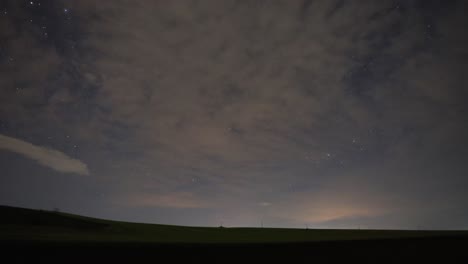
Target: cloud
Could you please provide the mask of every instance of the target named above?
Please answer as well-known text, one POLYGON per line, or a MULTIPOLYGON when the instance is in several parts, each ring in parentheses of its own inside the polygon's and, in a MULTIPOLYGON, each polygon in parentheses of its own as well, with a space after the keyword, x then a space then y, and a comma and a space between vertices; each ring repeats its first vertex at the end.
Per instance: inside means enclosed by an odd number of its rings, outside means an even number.
POLYGON ((89 175, 89 171, 86 164, 79 160, 71 158, 62 152, 52 149, 40 146, 34 145, 28 142, 0 134, 0 149, 3 149, 20 154, 28 158, 32 159, 36 161, 40 164, 44 166, 48 167, 59 172, 74 173, 84 175, 89 175))
MULTIPOLYGON (((154 1, 144 4, 127 1, 99 2, 84 0, 65 3, 74 17, 66 23, 52 20, 46 23, 59 27, 58 34, 48 42, 30 32, 41 32, 44 21, 23 23, 16 34, 11 17, 26 17, 30 13, 4 17, 0 38, 8 39, 0 75, 0 116, 5 134, 17 134, 21 139, 32 135, 39 140, 54 133, 69 135, 71 139, 58 139, 55 145, 72 140, 79 143, 81 156, 92 162, 96 175, 108 179, 106 187, 138 193, 138 186, 146 186, 148 195, 139 194, 128 198, 136 205, 183 208, 203 207, 207 204, 184 191, 220 198, 216 202, 239 211, 252 205, 252 216, 260 207, 263 211, 296 208, 293 212, 278 217, 322 221, 355 217, 368 217, 390 203, 368 204, 363 199, 330 201, 338 192, 321 193, 322 200, 310 202, 309 194, 295 199, 295 193, 307 189, 312 194, 327 184, 334 186, 347 178, 363 183, 356 187, 344 189, 343 193, 351 195, 365 183, 384 192, 390 184, 398 195, 414 201, 422 182, 447 187, 437 193, 446 193, 466 184, 461 164, 466 164, 466 124, 466 52, 466 6, 450 6, 452 12, 427 15, 417 6, 423 2, 363 1, 358 4, 341 1, 275 1, 258 3, 251 1, 154 1), (354 167, 379 168, 349 175, 354 167), (278 193, 284 194, 283 203, 277 200, 278 193), (385 161, 384 167, 373 164, 385 161)), ((437 189, 431 185, 423 191, 428 194, 437 189)))
POLYGON ((173 192, 169 193, 142 193, 130 195, 124 199, 122 199, 121 203, 129 206, 144 207, 156 207, 179 208, 206 208, 212 206, 209 202, 201 199, 193 193, 187 192, 173 192))
MULTIPOLYGON (((257 5, 246 2, 197 2, 168 4, 163 1, 142 6, 124 3, 97 6, 101 11, 112 10, 116 15, 108 15, 108 20, 100 20, 93 24, 93 31, 99 32, 86 40, 88 46, 100 52, 93 65, 102 78, 102 86, 96 95, 95 102, 109 109, 107 118, 135 128, 133 136, 125 139, 135 145, 143 145, 148 161, 159 160, 160 167, 181 168, 192 166, 226 175, 229 168, 234 168, 238 175, 225 180, 234 181, 251 177, 239 172, 239 167, 252 171, 263 170, 262 166, 303 158, 305 153, 318 159, 326 151, 351 140, 337 133, 342 127, 354 134, 359 134, 360 127, 350 127, 354 121, 343 124, 332 123, 336 116, 336 107, 345 108, 346 100, 341 77, 354 65, 346 54, 355 49, 353 40, 361 29, 349 25, 368 25, 368 20, 356 21, 356 16, 348 16, 353 22, 345 21, 338 16, 325 20, 320 10, 335 8, 335 5, 323 2, 305 10, 302 2, 262 4, 257 5), (105 34, 112 36, 113 45, 109 47, 107 39, 93 37, 105 34), (331 142, 328 147, 321 142, 331 142)), ((370 5, 365 11, 352 5, 341 7, 340 12, 352 13, 356 9, 369 15, 379 10, 377 6, 370 5)), ((354 104, 358 109, 350 112, 359 112, 360 106, 354 104)))
MULTIPOLYGON (((424 30, 426 25, 420 11, 409 4, 402 11, 391 2, 356 4, 316 0, 308 6, 298 1, 256 4, 240 1, 224 2, 219 6, 210 2, 156 3, 141 5, 123 2, 95 6, 107 19, 92 22, 94 34, 86 39, 86 45, 99 52, 93 63, 102 83, 93 101, 109 110, 103 118, 127 125, 134 133, 125 138, 131 148, 145 153, 138 162, 121 160, 120 164, 137 176, 129 178, 122 174, 123 181, 157 182, 156 193, 188 188, 213 194, 224 193, 222 202, 236 201, 240 204, 248 198, 254 201, 270 201, 274 190, 284 191, 288 183, 315 188, 325 182, 332 182, 347 177, 349 166, 367 166, 379 158, 391 160, 409 155, 421 157, 421 151, 413 146, 419 139, 429 143, 435 137, 425 128, 435 127, 446 118, 433 107, 433 98, 445 98, 436 94, 453 95, 454 84, 441 88, 455 73, 439 61, 443 56, 429 56, 422 47, 429 46, 424 30), (340 164, 339 159, 346 165, 326 174, 326 169, 340 164), (438 82, 426 80, 441 76, 432 72, 443 73, 445 77, 438 82), (135 172, 137 163, 152 176, 144 176, 147 172, 135 172), (199 183, 187 184, 194 174, 200 179, 199 183), (442 70, 430 64, 442 65, 442 70), (422 91, 430 94, 421 97, 422 91)), ((339 203, 333 212, 324 206, 321 219, 367 214, 367 210, 349 203, 343 209, 339 203)), ((399 185, 405 184, 400 168, 403 163, 399 161, 393 175, 387 176, 399 185)), ((362 182, 373 181, 374 174, 367 173, 359 176, 362 182)), ((111 144, 120 145, 121 141, 105 135, 111 144)), ((95 131, 105 131, 99 125, 95 131)), ((460 120, 455 115, 453 124, 460 120)), ((304 198, 296 203, 304 203, 304 198)))

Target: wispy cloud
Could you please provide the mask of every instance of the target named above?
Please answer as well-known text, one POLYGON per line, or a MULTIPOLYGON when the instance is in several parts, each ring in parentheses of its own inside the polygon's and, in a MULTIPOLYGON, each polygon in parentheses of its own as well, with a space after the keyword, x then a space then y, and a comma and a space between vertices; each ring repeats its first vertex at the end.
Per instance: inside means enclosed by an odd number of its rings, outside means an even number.
POLYGON ((41 146, 38 146, 22 140, 0 134, 0 149, 3 149, 20 154, 28 158, 32 159, 36 161, 40 164, 60 172, 81 174, 82 175, 89 175, 89 171, 86 164, 79 160, 72 158, 61 152, 57 150, 41 146))
POLYGON ((165 193, 161 194, 157 193, 146 193, 134 194, 126 197, 122 203, 130 206, 155 207, 178 208, 206 208, 211 206, 212 204, 198 197, 194 193, 186 192, 173 192, 171 193, 165 193))

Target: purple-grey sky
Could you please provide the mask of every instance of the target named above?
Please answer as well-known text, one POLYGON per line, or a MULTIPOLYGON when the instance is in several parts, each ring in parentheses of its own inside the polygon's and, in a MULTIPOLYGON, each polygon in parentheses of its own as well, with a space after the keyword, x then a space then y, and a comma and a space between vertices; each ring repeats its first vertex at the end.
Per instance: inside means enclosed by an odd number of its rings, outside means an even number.
POLYGON ((464 1, 323 1, 317 0, 251 1, 235 0, 119 1, 69 0, 29 1, 6 0, 0 2, 0 204, 46 209, 59 208, 64 211, 109 219, 186 225, 265 226, 287 227, 380 228, 426 228, 457 229, 468 228, 468 106, 465 101, 468 95, 468 4, 464 1))

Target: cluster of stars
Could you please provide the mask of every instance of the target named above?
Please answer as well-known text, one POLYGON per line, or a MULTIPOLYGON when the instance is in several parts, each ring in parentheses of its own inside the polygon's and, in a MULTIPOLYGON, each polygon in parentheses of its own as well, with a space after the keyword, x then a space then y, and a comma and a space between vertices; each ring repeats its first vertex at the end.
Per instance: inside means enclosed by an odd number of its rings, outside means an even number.
MULTIPOLYGON (((47 29, 48 29, 46 25, 42 24, 40 27, 43 32, 43 36, 47 38, 49 35, 48 31, 47 33, 47 29)), ((64 14, 66 15, 66 19, 69 20, 71 19, 70 13, 70 9, 65 7, 62 9, 64 14)), ((37 1, 30 1, 29 4, 30 6, 35 7, 39 7, 41 6, 41 2, 37 1)), ((29 19, 29 22, 32 23, 35 21, 33 19, 29 19)), ((5 9, 4 13, 7 14, 7 12, 5 9)))

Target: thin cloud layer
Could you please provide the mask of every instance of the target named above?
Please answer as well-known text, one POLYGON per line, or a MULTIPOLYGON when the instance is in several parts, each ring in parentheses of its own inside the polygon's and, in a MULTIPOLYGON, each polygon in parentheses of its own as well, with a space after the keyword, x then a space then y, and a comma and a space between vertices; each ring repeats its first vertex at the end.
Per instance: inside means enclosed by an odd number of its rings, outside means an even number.
POLYGON ((0 149, 7 150, 16 153, 20 154, 25 157, 34 160, 40 164, 47 167, 59 172, 80 174, 83 175, 89 175, 89 171, 87 165, 81 161, 68 156, 64 153, 57 150, 52 149, 45 147, 37 146, 25 141, 3 135, 0 135, 0 149))
MULTIPOLYGON (((282 1, 105 1, 43 1, 40 7, 19 1, 3 1, 0 5, 3 14, 0 18, 0 83, 0 133, 17 138, 34 138, 34 143, 62 150, 85 163, 71 162, 66 169, 87 174, 86 164, 93 168, 93 177, 82 177, 109 194, 108 202, 116 201, 128 207, 183 208, 207 208, 244 224, 261 217, 273 219, 280 225, 309 221, 317 223, 341 221, 355 217, 381 217, 391 213, 397 218, 412 211, 423 214, 420 208, 425 201, 435 206, 428 215, 466 207, 466 166, 468 162, 467 89, 466 26, 468 5, 462 1, 330 1, 326 0, 282 1)), ((200 218, 212 218, 200 212, 200 218)))
POLYGON ((180 208, 207 208, 211 206, 211 203, 208 202, 201 199, 192 193, 186 192, 176 192, 172 193, 156 194, 146 193, 142 193, 125 196, 116 199, 120 199, 120 205, 130 206, 135 207, 147 207, 180 208))

